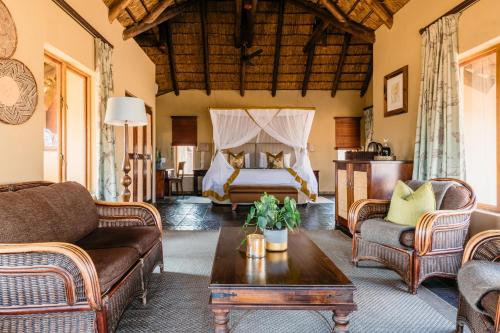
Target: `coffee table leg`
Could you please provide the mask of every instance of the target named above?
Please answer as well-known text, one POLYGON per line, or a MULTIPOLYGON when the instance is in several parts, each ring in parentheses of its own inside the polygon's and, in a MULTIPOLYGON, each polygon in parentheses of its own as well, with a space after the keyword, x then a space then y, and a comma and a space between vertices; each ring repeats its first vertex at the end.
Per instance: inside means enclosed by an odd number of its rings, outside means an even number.
POLYGON ((214 332, 217 333, 229 333, 228 323, 229 321, 229 310, 225 310, 217 309, 218 310, 213 310, 214 316, 214 324, 215 328, 214 332))
POLYGON ((333 311, 333 320, 335 324, 334 328, 333 333, 348 333, 349 331, 348 327, 349 323, 349 316, 348 318, 349 313, 348 312, 340 311, 333 311))

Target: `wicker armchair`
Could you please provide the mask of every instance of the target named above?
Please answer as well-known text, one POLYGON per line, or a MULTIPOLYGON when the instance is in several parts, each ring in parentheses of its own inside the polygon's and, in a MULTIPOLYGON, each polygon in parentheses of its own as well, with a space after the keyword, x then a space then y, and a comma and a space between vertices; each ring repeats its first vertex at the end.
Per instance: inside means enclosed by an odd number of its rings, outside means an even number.
MULTIPOLYGON (((483 299, 482 302, 483 307, 490 316, 478 312, 473 309, 460 294, 457 318, 457 332, 463 332, 464 325, 467 325, 473 333, 486 332, 496 333, 500 332, 500 290, 488 293, 483 299)), ((480 233, 472 237, 465 248, 462 265, 471 260, 477 260, 500 261, 500 230, 488 230, 480 233)))
MULTIPOLYGON (((90 234, 84 232, 84 237, 73 242, 63 241, 52 241, 34 242, 16 238, 16 231, 12 232, 12 223, 1 219, 24 214, 27 221, 20 229, 20 233, 30 229, 35 236, 42 223, 31 218, 40 212, 30 213, 26 203, 18 202, 18 198, 26 198, 25 194, 16 193, 7 198, 2 192, 12 192, 52 185, 46 182, 32 182, 10 185, 0 185, 0 194, 3 195, 3 209, 8 208, 6 212, 0 208, 0 226, 7 229, 11 236, 3 229, 0 235, 4 242, 0 246, 0 332, 113 332, 116 328, 120 318, 127 305, 137 296, 146 301, 148 276, 158 264, 163 271, 163 262, 161 232, 161 220, 158 212, 152 205, 141 203, 112 203, 96 201, 94 209, 90 209, 97 218, 96 227, 90 234), (131 227, 136 227, 132 232, 146 228, 151 228, 155 236, 140 240, 146 249, 142 255, 135 251, 136 243, 123 244, 127 239, 122 238, 122 244, 109 244, 108 248, 101 247, 84 249, 86 240, 96 231, 117 238, 119 232, 131 227), (112 271, 116 266, 124 268, 123 273, 118 270, 111 272, 113 279, 103 281, 102 268, 107 258, 112 271), (125 255, 133 252, 132 257, 124 267, 125 255), (11 243, 5 243, 6 238, 17 239, 11 243), (29 229, 21 230, 26 225, 29 229)), ((61 211, 61 207, 67 207, 70 202, 76 212, 82 208, 74 206, 92 206, 92 199, 83 187, 68 183, 68 187, 74 191, 71 195, 65 196, 64 189, 60 192, 63 203, 48 203, 65 222, 68 216, 75 216, 75 211, 67 215, 61 211)), ((80 224, 67 221, 68 226, 61 234, 46 232, 43 237, 64 238, 64 233, 73 234, 81 233, 80 224)))
POLYGON ((466 202, 453 210, 438 210, 434 212, 424 214, 419 220, 414 231, 406 235, 409 240, 397 247, 380 244, 364 240, 361 236, 361 224, 366 220, 374 218, 384 218, 388 212, 390 201, 369 199, 357 201, 349 208, 348 225, 353 236, 352 243, 352 262, 357 266, 359 261, 366 260, 371 260, 379 262, 398 273, 408 286, 409 292, 416 294, 418 286, 426 279, 432 276, 451 277, 456 277, 462 259, 463 249, 467 237, 471 214, 476 206, 476 200, 474 192, 468 184, 457 179, 439 178, 430 180, 435 182, 444 181, 450 181, 457 182, 456 186, 467 192, 466 202))

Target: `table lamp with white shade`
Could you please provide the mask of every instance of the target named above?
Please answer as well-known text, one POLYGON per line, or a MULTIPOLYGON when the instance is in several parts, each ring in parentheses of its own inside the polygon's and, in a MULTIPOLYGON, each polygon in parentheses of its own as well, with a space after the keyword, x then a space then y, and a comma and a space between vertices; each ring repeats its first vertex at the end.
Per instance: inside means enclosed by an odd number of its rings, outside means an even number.
POLYGON ((147 116, 144 101, 138 98, 132 97, 111 97, 108 99, 105 119, 105 123, 109 125, 118 126, 124 126, 125 135, 124 136, 124 157, 122 167, 124 174, 121 183, 124 188, 121 196, 123 201, 128 202, 130 199, 131 193, 128 188, 132 181, 131 177, 128 174, 131 169, 130 162, 128 156, 128 127, 144 126, 147 125, 147 116))
POLYGON ((199 143, 197 147, 197 151, 200 152, 200 169, 204 169, 205 168, 204 161, 205 163, 204 153, 209 152, 210 148, 208 143, 199 143))

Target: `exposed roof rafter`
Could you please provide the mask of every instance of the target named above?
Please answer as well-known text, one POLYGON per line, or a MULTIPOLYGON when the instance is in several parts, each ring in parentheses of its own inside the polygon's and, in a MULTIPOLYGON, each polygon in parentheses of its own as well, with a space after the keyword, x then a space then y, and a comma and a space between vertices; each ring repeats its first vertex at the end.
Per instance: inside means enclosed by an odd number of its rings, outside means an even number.
POLYGON ((123 39, 126 40, 132 38, 161 24, 177 16, 182 13, 188 8, 197 2, 199 0, 186 0, 188 1, 181 3, 183 4, 173 6, 161 13, 153 23, 147 23, 142 21, 135 24, 126 28, 123 33, 123 39))
POLYGON ((273 97, 276 96, 279 69, 281 50, 282 35, 284 16, 285 4, 285 0, 280 0, 279 2, 278 21, 276 35, 275 48, 273 68, 272 86, 271 93, 273 97))
POLYGON ((335 97, 343 70, 344 63, 347 56, 349 46, 351 38, 351 34, 345 33, 344 36, 343 44, 340 59, 337 65, 337 69, 333 82, 331 94, 332 97, 335 97))
POLYGON ((115 0, 109 8, 108 15, 109 22, 112 23, 129 5, 132 1, 133 0, 115 0))
POLYGON ((376 15, 380 18, 389 29, 392 28, 393 22, 393 17, 389 10, 385 7, 383 3, 382 3, 377 0, 364 0, 371 8, 376 15))
POLYGON ((318 17, 327 22, 333 26, 345 32, 351 33, 354 36, 358 37, 363 40, 370 43, 375 43, 375 35, 374 31, 363 26, 362 25, 350 20, 346 22, 340 22, 334 17, 329 12, 308 0, 291 0, 292 2, 306 10, 312 14, 318 17))

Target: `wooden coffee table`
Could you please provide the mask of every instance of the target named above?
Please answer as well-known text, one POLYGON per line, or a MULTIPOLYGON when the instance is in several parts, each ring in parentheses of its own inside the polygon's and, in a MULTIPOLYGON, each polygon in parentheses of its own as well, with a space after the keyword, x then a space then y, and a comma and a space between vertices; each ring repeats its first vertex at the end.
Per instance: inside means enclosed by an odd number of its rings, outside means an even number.
POLYGON ((288 250, 284 252, 267 252, 266 257, 262 259, 251 259, 246 257, 245 253, 237 249, 244 235, 240 228, 234 227, 221 228, 214 260, 209 288, 210 292, 209 306, 215 314, 215 333, 228 333, 229 311, 233 309, 274 310, 280 309, 297 310, 328 310, 333 312, 333 319, 335 326, 333 332, 348 332, 349 314, 357 309, 353 299, 354 285, 326 255, 311 241, 303 231, 299 232, 289 233, 289 239, 288 250))

